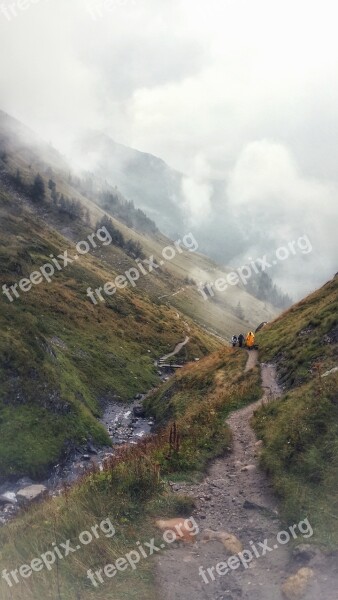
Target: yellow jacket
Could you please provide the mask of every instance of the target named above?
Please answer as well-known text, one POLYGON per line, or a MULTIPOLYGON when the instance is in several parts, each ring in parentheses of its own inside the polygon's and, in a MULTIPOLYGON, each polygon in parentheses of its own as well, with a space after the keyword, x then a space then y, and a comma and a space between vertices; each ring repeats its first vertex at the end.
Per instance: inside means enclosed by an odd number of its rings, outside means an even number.
POLYGON ((254 345, 255 341, 255 336, 253 332, 249 332, 246 337, 246 344, 248 347, 252 347, 254 345))

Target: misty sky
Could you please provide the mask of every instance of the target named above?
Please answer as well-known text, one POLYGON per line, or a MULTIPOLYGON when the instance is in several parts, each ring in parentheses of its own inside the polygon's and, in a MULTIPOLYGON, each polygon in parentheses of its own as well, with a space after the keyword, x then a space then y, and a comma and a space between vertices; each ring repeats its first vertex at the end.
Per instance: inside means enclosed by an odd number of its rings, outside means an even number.
MULTIPOLYGON (((338 174, 337 163, 338 133, 338 62, 337 9, 334 0, 207 0, 0 0, 0 49, 2 60, 0 79, 0 107, 29 125, 55 146, 68 152, 72 138, 86 128, 103 129, 117 141, 161 157, 170 165, 190 176, 184 183, 186 209, 194 223, 207 219, 211 211, 209 178, 224 180, 224 195, 237 218, 257 217, 278 243, 302 234, 310 235, 315 249, 311 272, 322 269, 316 283, 335 273, 338 174)), ((298 281, 302 263, 294 273, 294 285, 304 292, 314 286, 298 281)))

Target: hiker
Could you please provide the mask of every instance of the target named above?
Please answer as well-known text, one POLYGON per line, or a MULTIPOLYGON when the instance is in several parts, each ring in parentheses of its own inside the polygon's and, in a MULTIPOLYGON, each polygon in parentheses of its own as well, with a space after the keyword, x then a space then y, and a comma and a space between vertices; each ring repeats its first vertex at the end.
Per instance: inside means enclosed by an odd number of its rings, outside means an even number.
POLYGON ((232 345, 234 348, 237 344, 238 339, 236 335, 233 335, 232 338, 231 343, 232 341, 232 345))
POLYGON ((255 336, 253 332, 251 331, 247 333, 246 340, 246 345, 250 351, 253 347, 255 342, 255 336))
POLYGON ((241 333, 240 335, 239 333, 238 339, 239 347, 242 348, 243 346, 243 342, 244 344, 245 339, 244 335, 241 333))

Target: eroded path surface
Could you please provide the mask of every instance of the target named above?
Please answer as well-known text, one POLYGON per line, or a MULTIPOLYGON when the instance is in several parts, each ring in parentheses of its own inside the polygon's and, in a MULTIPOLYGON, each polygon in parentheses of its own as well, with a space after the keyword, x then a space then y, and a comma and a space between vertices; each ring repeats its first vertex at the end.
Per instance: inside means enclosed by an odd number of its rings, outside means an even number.
POLYGON ((159 360, 159 362, 163 362, 174 356, 178 354, 181 350, 189 341, 190 340, 189 336, 186 336, 184 341, 179 343, 176 345, 174 350, 168 354, 164 356, 162 356, 159 360))
MULTIPOLYGON (((193 515, 201 530, 194 545, 179 543, 157 557, 157 580, 160 600, 282 600, 281 583, 303 565, 293 566, 290 562, 290 546, 277 544, 277 534, 285 528, 279 521, 277 509, 278 505, 266 476, 258 467, 260 447, 250 426, 250 420, 256 408, 263 402, 273 401, 280 393, 276 380, 274 366, 262 364, 262 373, 264 396, 260 401, 231 414, 228 421, 233 433, 233 443, 232 452, 213 463, 203 482, 197 485, 175 484, 172 489, 179 494, 194 496, 197 505, 193 515), (221 576, 213 568, 211 577, 206 570, 225 560, 234 552, 227 551, 221 541, 203 541, 204 529, 233 533, 240 541, 245 549, 252 550, 252 541, 261 555, 249 564, 247 569, 241 564, 238 569, 221 576), (259 544, 267 540, 272 551, 265 551, 259 544), (199 573, 200 565, 205 569, 207 583, 199 573)), ((257 351, 251 351, 248 358, 247 369, 253 368, 257 360, 257 351)), ((316 582, 312 582, 310 598, 318 598, 319 592, 316 582)), ((307 542, 299 533, 299 544, 307 542)))

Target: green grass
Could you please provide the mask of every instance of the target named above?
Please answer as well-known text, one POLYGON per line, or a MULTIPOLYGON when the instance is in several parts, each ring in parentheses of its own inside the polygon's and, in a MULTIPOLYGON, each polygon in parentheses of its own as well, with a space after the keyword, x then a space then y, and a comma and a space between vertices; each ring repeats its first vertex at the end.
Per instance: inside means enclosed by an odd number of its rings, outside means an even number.
POLYGON ((315 531, 314 539, 331 548, 338 548, 338 405, 337 400, 338 378, 337 374, 321 377, 324 373, 337 365, 337 298, 338 278, 335 278, 322 288, 294 307, 266 328, 258 337, 262 360, 275 360, 280 378, 288 390, 281 399, 263 407, 256 413, 254 424, 257 434, 265 442, 261 462, 271 477, 276 491, 281 500, 283 516, 289 522, 307 514, 315 531))
POLYGON ((72 413, 68 415, 58 415, 40 406, 29 405, 31 406, 7 406, 1 410, 0 424, 1 446, 1 473, 13 476, 19 473, 24 474, 28 473, 35 478, 43 478, 46 473, 46 466, 51 466, 56 463, 63 454, 77 443, 84 444, 90 437, 98 444, 109 445, 109 440, 103 428, 93 420, 91 413, 82 406, 73 409, 72 413))
MULTIPOLYGON (((89 285, 93 287, 111 279, 116 273, 88 254, 75 265, 70 265, 55 276, 51 283, 43 282, 11 303, 1 293, 0 298, 0 453, 2 475, 44 477, 50 466, 76 445, 83 444, 90 439, 99 444, 109 444, 109 437, 97 419, 106 403, 114 398, 128 403, 137 393, 147 391, 160 381, 153 360, 169 351, 186 336, 186 326, 177 318, 176 311, 165 305, 153 305, 142 290, 123 290, 108 303, 95 306, 86 298, 86 290, 89 285)), ((71 247, 71 243, 26 210, 25 205, 14 205, 9 194, 0 192, 1 241, 0 246, 0 286, 17 282, 48 261, 50 253, 56 255, 71 247)), ((184 351, 185 359, 200 357, 220 346, 218 342, 191 322, 191 341, 184 351)), ((80 223, 78 234, 74 224, 76 239, 83 239, 85 233, 80 223)))
POLYGON ((259 372, 257 368, 243 376, 242 372, 248 355, 241 351, 234 352, 225 348, 199 362, 186 367, 158 391, 149 396, 145 403, 148 413, 156 418, 156 422, 163 425, 160 434, 165 444, 156 455, 163 472, 170 474, 176 471, 191 476, 192 472, 203 470, 210 459, 222 454, 229 446, 231 439, 231 432, 225 421, 230 412, 258 399, 261 393, 259 372), (174 431, 174 425, 179 439, 177 451, 170 442, 170 431, 174 431))
POLYGON ((124 460, 115 466, 113 482, 109 472, 89 477, 63 496, 32 507, 27 515, 22 515, 14 522, 0 531, 2 553, 1 566, 11 569, 30 562, 34 558, 53 548, 53 541, 60 545, 68 539, 74 549, 77 544, 80 533, 109 518, 116 531, 115 537, 107 538, 101 533, 99 540, 94 538, 91 544, 66 557, 51 571, 44 570, 33 574, 29 580, 23 580, 10 589, 2 579, 0 585, 2 599, 42 600, 49 599, 75 600, 79 598, 116 600, 140 597, 155 599, 150 560, 144 560, 138 571, 130 570, 117 574, 113 581, 108 580, 96 590, 87 578, 87 570, 102 568, 135 549, 137 540, 148 541, 156 534, 151 518, 155 510, 166 510, 167 514, 174 509, 175 502, 166 498, 153 470, 142 463, 143 454, 139 449, 138 455, 128 459, 128 469, 124 460), (156 503, 153 498, 156 492, 162 496, 156 503), (139 482, 143 483, 138 494, 139 482))
POLYGON ((262 361, 273 361, 277 363, 278 372, 281 383, 288 387, 302 384, 312 379, 316 368, 333 368, 337 363, 338 317, 338 278, 334 278, 319 290, 313 293, 309 297, 297 304, 266 327, 256 336, 260 349, 260 357, 262 361), (332 343, 328 340, 332 335, 332 343))
POLYGON ((43 570, 10 589, 4 581, 0 579, 0 592, 2 600, 130 600, 134 598, 157 600, 152 560, 148 558, 141 561, 136 571, 126 570, 96 589, 87 580, 87 570, 101 568, 136 548, 136 541, 147 542, 154 537, 158 544, 162 538, 153 523, 157 518, 165 519, 177 516, 190 517, 194 506, 193 499, 172 494, 167 482, 169 478, 175 480, 198 477, 211 459, 225 451, 231 440, 231 434, 224 422, 230 411, 257 399, 261 395, 259 369, 242 375, 247 353, 224 349, 186 367, 171 381, 158 390, 148 402, 148 410, 157 414, 163 424, 159 435, 136 446, 123 449, 106 464, 104 472, 92 472, 61 496, 31 507, 26 513, 22 513, 11 523, 0 529, 1 568, 12 569, 27 563, 52 547, 53 542, 60 544, 70 538, 72 547, 76 546, 79 534, 109 517, 116 530, 116 535, 111 540, 102 536, 66 559, 59 561, 57 567, 50 572, 43 570), (178 447, 171 453, 168 436, 174 421, 182 441, 178 447), (163 415, 162 402, 170 402, 170 415, 163 415))
MULTIPOLYGON (((237 287, 233 288, 216 303, 203 301, 194 285, 188 286, 183 283, 191 274, 197 280, 224 275, 223 270, 205 256, 187 251, 180 253, 155 273, 140 278, 135 289, 124 289, 97 306, 92 305, 86 295, 87 287, 98 288, 136 264, 120 247, 102 246, 56 274, 51 283, 42 283, 11 303, 0 293, 0 459, 4 457, 4 475, 18 475, 44 476, 57 454, 59 459, 65 449, 84 440, 83 429, 87 430, 87 437, 98 443, 109 440, 96 421, 105 403, 114 398, 127 402, 137 393, 149 390, 160 381, 153 361, 172 350, 189 332, 190 342, 182 351, 179 360, 200 358, 220 347, 219 340, 207 334, 203 328, 209 327, 227 337, 247 325, 234 316, 234 308, 240 300, 244 308, 250 311, 252 325, 271 318, 275 311, 237 287), (21 427, 23 413, 31 424, 38 414, 42 434, 39 439, 30 435, 27 427, 21 427), (56 415, 59 422, 64 424, 53 440, 49 415, 56 415), (17 434, 16 451, 12 441, 7 447, 11 429, 17 434), (1 443, 6 438, 6 447, 1 443)), ((18 168, 25 185, 31 184, 37 172, 44 178, 46 189, 45 201, 37 205, 24 197, 22 190, 17 193, 10 191, 8 185, 0 186, 0 285, 13 285, 68 248, 72 256, 75 241, 84 239, 95 231, 95 225, 105 213, 102 209, 83 195, 81 184, 77 178, 70 175, 68 167, 60 156, 45 144, 30 144, 25 129, 2 113, 0 117, 0 138, 6 141, 6 177, 15 175, 18 168), (91 225, 57 214, 52 205, 48 183, 50 176, 55 182, 59 192, 77 200, 89 211, 91 225)), ((159 233, 144 235, 112 219, 125 238, 141 243, 145 257, 160 257, 163 248, 172 242, 159 233)))

